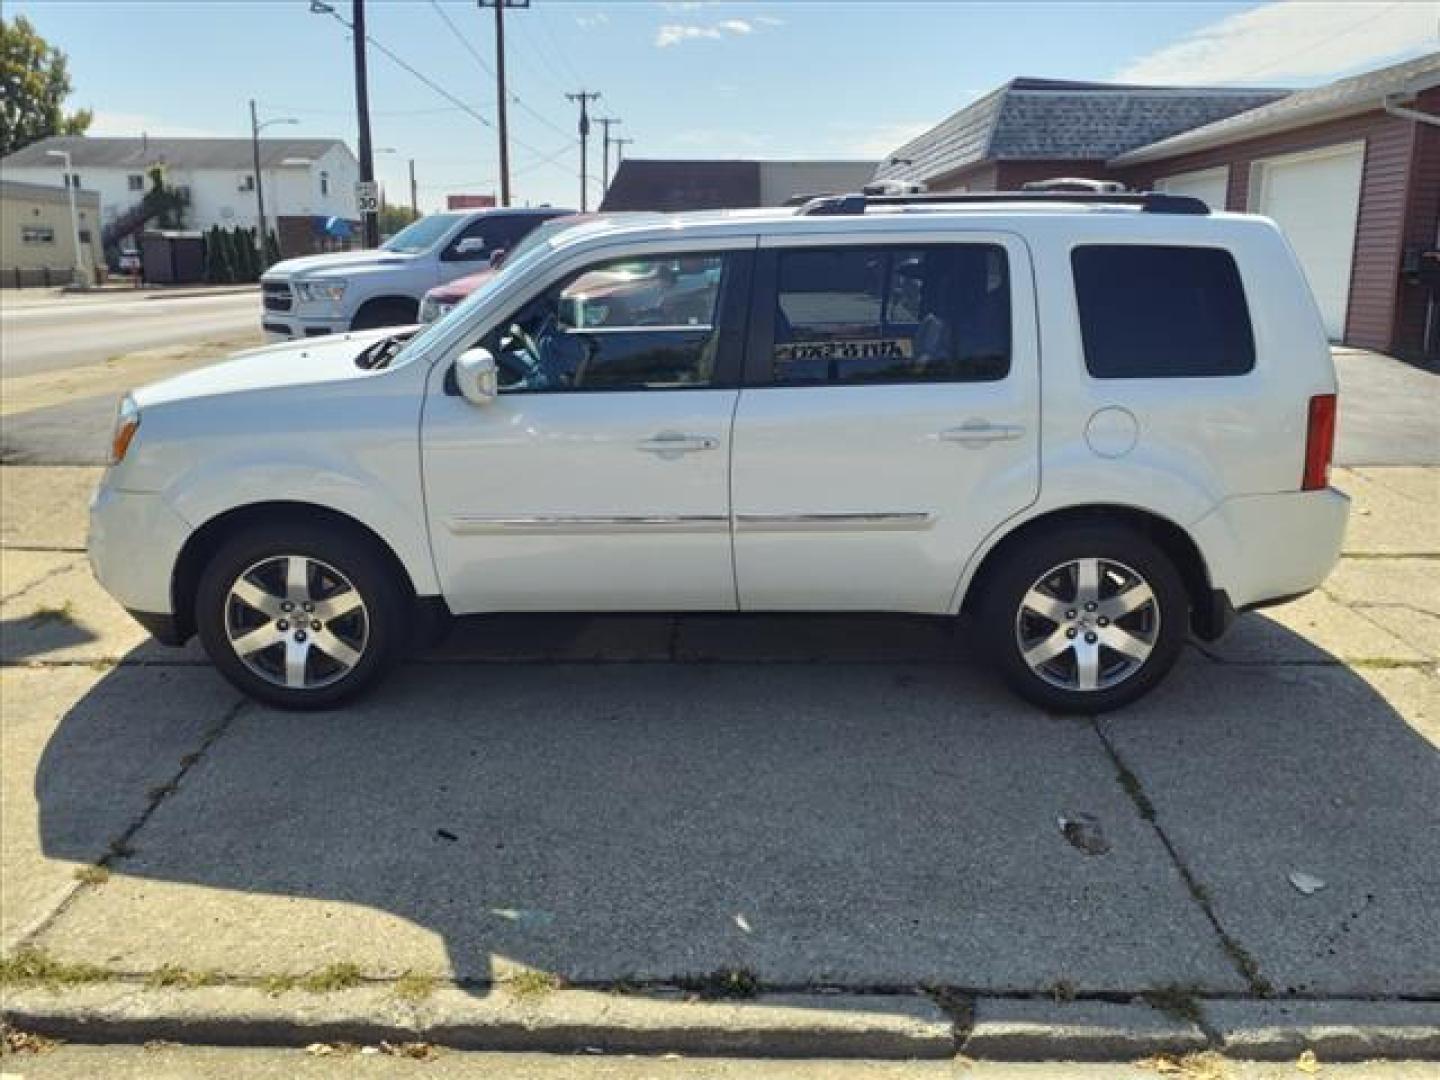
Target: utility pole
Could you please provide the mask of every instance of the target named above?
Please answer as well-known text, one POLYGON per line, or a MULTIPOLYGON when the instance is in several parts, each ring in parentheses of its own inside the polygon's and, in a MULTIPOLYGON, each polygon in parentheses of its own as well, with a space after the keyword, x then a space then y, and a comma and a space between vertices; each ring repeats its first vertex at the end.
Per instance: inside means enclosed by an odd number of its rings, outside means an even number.
POLYGON ((588 111, 588 102, 598 100, 602 94, 598 92, 588 92, 583 89, 575 93, 566 93, 566 99, 579 103, 580 110, 578 128, 581 144, 580 187, 580 212, 587 212, 587 155, 590 126, 588 111))
MULTIPOLYGON (((371 141, 366 62, 366 39, 364 0, 353 0, 352 17, 356 103, 359 132, 359 173, 361 182, 368 185, 374 183, 374 168, 371 141)), ((379 247, 379 222, 375 212, 362 212, 364 244, 368 248, 379 247)))
POLYGON ((414 158, 410 158, 408 162, 412 212, 418 220, 419 212, 414 158))
POLYGON ((495 11, 496 70, 497 84, 497 126, 499 145, 500 205, 508 207, 511 203, 508 137, 508 120, 504 34, 504 13, 507 8, 528 8, 530 0, 476 0, 479 8, 493 7, 495 11))
POLYGON ((611 142, 610 129, 612 125, 618 125, 623 122, 619 118, 605 117, 597 117, 595 121, 603 126, 602 186, 602 197, 609 184, 609 154, 611 142))
POLYGON ((616 158, 617 170, 621 160, 623 162, 624 146, 634 142, 634 138, 623 138, 617 137, 611 141, 617 148, 617 160, 616 158))
POLYGON ((249 102, 252 128, 252 149, 258 220, 257 243, 262 267, 269 269, 266 260, 268 248, 266 244, 267 236, 263 190, 263 181, 261 165, 259 136, 262 129, 275 124, 298 124, 299 120, 292 118, 280 118, 269 120, 263 123, 259 122, 255 102, 252 98, 249 102))

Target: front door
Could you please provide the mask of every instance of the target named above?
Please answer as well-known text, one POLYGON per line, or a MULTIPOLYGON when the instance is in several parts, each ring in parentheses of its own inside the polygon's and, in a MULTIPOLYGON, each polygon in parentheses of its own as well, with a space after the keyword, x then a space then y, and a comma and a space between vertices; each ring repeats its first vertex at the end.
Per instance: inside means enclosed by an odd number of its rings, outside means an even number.
POLYGON ((743 325, 751 254, 703 253, 625 259, 593 265, 528 301, 481 342, 494 353, 501 370, 501 392, 490 405, 474 406, 457 394, 447 364, 432 373, 423 422, 423 466, 432 544, 446 599, 456 613, 504 610, 722 610, 736 607, 730 541, 728 465, 741 345, 736 329, 743 325))
POLYGON ((1010 235, 974 233, 941 242, 885 243, 857 236, 852 244, 820 237, 801 247, 793 238, 774 238, 758 255, 744 389, 736 416, 732 472, 736 575, 743 610, 836 609, 941 612, 949 610, 963 564, 990 531, 1038 497, 1038 349, 1029 258, 1024 244, 1010 235))

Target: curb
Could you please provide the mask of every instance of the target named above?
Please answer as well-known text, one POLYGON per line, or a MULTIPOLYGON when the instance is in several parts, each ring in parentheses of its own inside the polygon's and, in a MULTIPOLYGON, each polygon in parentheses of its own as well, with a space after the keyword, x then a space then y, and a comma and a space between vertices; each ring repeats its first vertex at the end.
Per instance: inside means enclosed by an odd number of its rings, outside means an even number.
POLYGON ((678 1053, 701 1056, 833 1057, 892 1059, 949 1058, 956 1052, 952 1018, 921 996, 765 995, 746 1001, 712 1002, 567 989, 526 997, 501 988, 471 993, 450 985, 440 988, 419 1005, 400 1001, 389 987, 369 986, 319 995, 291 992, 275 998, 256 987, 232 986, 165 990, 110 984, 59 992, 31 989, 8 995, 2 1011, 5 1021, 18 1029, 79 1042, 142 1042, 153 1039, 221 1045, 305 1045, 316 1042, 425 1041, 457 1049, 532 1052, 678 1053))
POLYGON ((1216 1049, 1237 1060, 1291 1060, 1307 1049, 1334 1063, 1377 1059, 1440 1060, 1440 1002, 1351 1000, 1295 1001, 1220 999, 1197 1001, 1195 1018, 1173 1017, 1139 1002, 982 997, 960 1004, 961 1022, 925 996, 897 994, 765 994, 743 1001, 693 1001, 676 993, 637 995, 568 988, 524 996, 501 986, 471 991, 443 984, 419 1004, 400 999, 388 982, 314 995, 296 991, 274 996, 255 986, 227 985, 185 989, 111 983, 65 989, 22 988, 7 993, 0 1015, 17 1029, 79 1042, 135 1043, 154 1039, 210 1045, 301 1046, 316 1042, 423 1041, 457 1049, 553 1053, 589 1052, 792 1058, 946 1059, 954 1056, 1001 1061, 1130 1061, 1150 1055, 1216 1049))

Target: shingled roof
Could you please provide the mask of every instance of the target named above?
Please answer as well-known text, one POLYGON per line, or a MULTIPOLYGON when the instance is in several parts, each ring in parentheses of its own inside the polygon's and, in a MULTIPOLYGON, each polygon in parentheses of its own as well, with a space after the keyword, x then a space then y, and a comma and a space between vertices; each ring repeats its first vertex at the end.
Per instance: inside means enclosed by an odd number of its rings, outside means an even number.
POLYGON ((1018 77, 946 118, 938 125, 891 153, 876 171, 876 179, 927 180, 988 160, 1103 160, 1181 132, 1276 101, 1290 92, 1280 89, 1136 86, 1018 77))
POLYGON ((1290 94, 1281 99, 1238 115, 1207 124, 1119 155, 1114 164, 1125 165, 1158 159, 1380 108, 1382 99, 1388 96, 1407 97, 1440 84, 1440 50, 1414 59, 1310 89, 1290 94))
MULTIPOLYGON (((61 136, 40 140, 4 158, 5 167, 56 166, 57 160, 46 155, 49 150, 69 151, 74 169, 105 167, 143 169, 161 163, 180 169, 214 169, 244 171, 253 169, 252 144, 249 138, 152 138, 61 136)), ((261 168, 276 168, 289 159, 316 159, 334 147, 345 145, 342 140, 318 138, 261 138, 260 143, 261 168)))

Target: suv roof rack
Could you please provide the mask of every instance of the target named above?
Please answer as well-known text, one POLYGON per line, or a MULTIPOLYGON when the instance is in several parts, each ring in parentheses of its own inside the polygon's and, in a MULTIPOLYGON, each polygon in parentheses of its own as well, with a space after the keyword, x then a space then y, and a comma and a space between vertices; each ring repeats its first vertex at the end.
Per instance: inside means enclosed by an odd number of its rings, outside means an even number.
POLYGON ((951 205, 998 203, 1015 203, 1035 205, 1066 203, 1132 206, 1149 213, 1193 215, 1208 215, 1210 211, 1206 203, 1196 197, 1155 192, 1116 192, 1028 190, 1015 192, 987 192, 892 194, 879 195, 855 194, 820 196, 798 208, 797 214, 811 216, 863 215, 868 208, 897 206, 940 207, 951 205))

